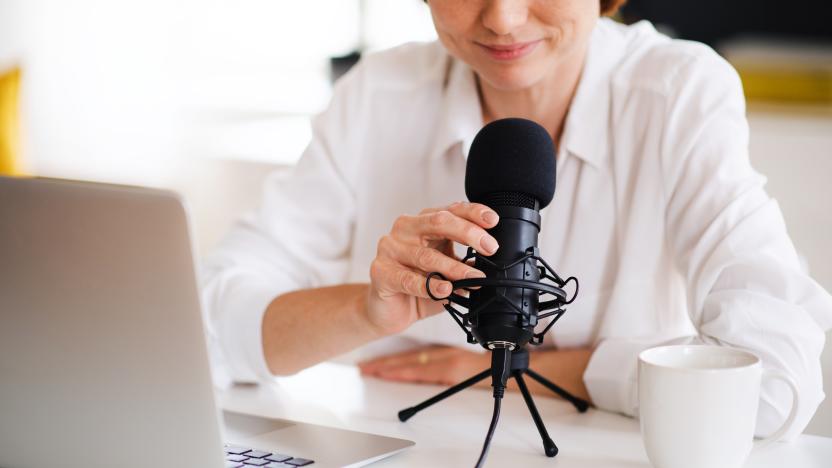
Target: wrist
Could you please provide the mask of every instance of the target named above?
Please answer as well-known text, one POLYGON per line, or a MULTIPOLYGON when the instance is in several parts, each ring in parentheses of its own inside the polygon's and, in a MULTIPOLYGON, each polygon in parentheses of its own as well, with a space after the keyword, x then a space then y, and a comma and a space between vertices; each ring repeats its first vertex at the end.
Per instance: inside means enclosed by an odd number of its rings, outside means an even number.
POLYGON ((359 319, 359 329, 368 330, 373 340, 395 334, 397 330, 391 330, 391 327, 383 320, 379 320, 383 315, 383 311, 381 311, 379 306, 383 304, 373 288, 368 284, 363 294, 360 294, 357 300, 356 314, 359 319))

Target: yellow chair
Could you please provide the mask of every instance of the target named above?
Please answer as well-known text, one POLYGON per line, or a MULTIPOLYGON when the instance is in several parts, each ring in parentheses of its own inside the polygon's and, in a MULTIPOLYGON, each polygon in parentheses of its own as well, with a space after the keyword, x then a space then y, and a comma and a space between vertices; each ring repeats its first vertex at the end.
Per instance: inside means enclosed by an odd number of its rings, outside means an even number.
POLYGON ((22 169, 20 143, 19 94, 21 73, 19 68, 13 68, 0 74, 0 175, 21 175, 22 169))

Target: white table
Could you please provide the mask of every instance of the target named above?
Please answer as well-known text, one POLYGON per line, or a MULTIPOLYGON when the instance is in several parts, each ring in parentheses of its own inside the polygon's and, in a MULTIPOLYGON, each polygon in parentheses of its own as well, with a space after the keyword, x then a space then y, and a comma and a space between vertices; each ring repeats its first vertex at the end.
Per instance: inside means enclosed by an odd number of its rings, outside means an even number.
MULTIPOLYGON (((295 420, 409 439, 417 442, 413 448, 372 465, 379 467, 473 466, 479 454, 492 412, 492 399, 489 390, 468 389, 419 413, 405 423, 399 422, 396 415, 399 409, 414 405, 444 389, 444 387, 395 383, 362 378, 355 367, 343 364, 323 363, 291 377, 277 379, 273 385, 235 386, 219 392, 219 403, 225 409, 251 414, 295 420)), ((559 467, 594 467, 649 468, 637 420, 592 409, 582 415, 562 400, 535 395, 536 402, 550 435, 561 451, 554 459, 545 457, 539 435, 519 393, 507 392, 486 466, 559 467)), ((832 438, 802 435, 795 442, 775 444, 752 454, 745 468, 832 468, 832 438)))

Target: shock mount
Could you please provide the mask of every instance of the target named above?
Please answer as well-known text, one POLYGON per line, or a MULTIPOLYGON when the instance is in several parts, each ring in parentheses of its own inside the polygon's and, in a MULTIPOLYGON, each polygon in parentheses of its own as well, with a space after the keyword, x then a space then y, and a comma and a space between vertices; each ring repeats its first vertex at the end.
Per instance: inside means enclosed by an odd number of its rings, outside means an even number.
MULTIPOLYGON (((434 301, 445 301, 443 307, 464 332, 468 343, 479 343, 472 329, 478 326, 481 312, 497 301, 507 305, 517 320, 517 326, 533 330, 540 320, 551 317, 551 321, 539 332, 533 333, 528 342, 533 345, 541 345, 545 335, 566 311, 566 306, 576 298, 579 286, 578 281, 574 276, 563 280, 539 254, 537 246, 526 249, 523 256, 508 264, 500 266, 469 247, 465 256, 461 261, 465 263, 475 260, 491 267, 497 273, 495 278, 475 278, 452 281, 452 293, 444 299, 431 294, 430 281, 435 278, 446 280, 439 272, 432 272, 427 276, 426 283, 428 294, 434 301), (527 290, 537 293, 539 314, 529 314, 527 302, 521 307, 508 299, 506 292, 509 288, 527 290), (528 261, 538 262, 539 278, 549 280, 552 284, 532 280, 507 278, 507 273, 511 268, 528 261), (490 296, 471 310, 470 294, 480 288, 486 288, 490 296), (569 300, 564 289, 571 281, 576 289, 569 300), (464 313, 457 309, 454 304, 469 310, 464 313), (468 295, 456 294, 456 290, 464 290, 468 295), (547 296, 547 300, 539 300, 547 296)), ((542 440, 546 456, 555 457, 559 450, 549 435, 523 377, 528 376, 570 403, 582 414, 589 408, 589 402, 577 397, 529 368, 529 353, 525 346, 516 346, 507 342, 511 350, 510 376, 515 380, 542 440)), ((406 421, 419 412, 493 375, 491 369, 486 369, 481 372, 414 406, 402 410, 397 414, 400 421, 406 421)), ((494 431, 492 426, 489 436, 494 431)))

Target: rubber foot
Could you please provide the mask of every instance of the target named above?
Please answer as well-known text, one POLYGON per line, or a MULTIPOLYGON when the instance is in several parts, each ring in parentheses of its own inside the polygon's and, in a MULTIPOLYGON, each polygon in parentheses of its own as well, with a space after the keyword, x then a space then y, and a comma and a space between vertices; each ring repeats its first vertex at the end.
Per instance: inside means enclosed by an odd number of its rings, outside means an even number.
POLYGON ((415 409, 411 407, 412 408, 407 408, 403 410, 402 410, 398 413, 398 417, 401 422, 405 422, 406 421, 414 415, 416 414, 416 410, 415 409))
POLYGON ((559 450, 555 444, 551 439, 545 439, 544 442, 544 447, 545 453, 547 457, 554 457, 558 454, 559 450))

